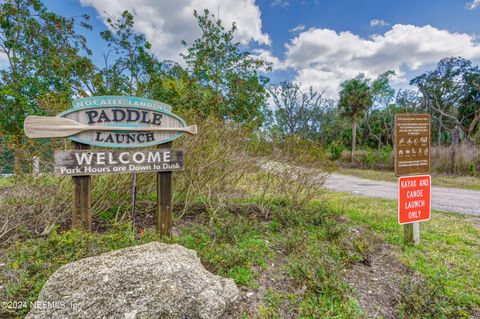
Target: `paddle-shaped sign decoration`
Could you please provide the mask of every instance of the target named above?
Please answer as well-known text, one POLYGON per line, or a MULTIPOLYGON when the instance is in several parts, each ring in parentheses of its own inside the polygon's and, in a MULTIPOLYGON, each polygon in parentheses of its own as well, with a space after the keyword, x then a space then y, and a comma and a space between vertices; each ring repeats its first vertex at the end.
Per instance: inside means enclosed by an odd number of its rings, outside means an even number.
POLYGON ((187 126, 184 120, 170 112, 171 107, 163 103, 151 100, 134 97, 103 96, 84 98, 73 101, 73 108, 61 113, 56 117, 50 117, 30 116, 26 118, 24 128, 27 136, 33 138, 66 137, 79 143, 99 146, 121 148, 141 147, 162 144, 172 141, 186 133, 193 134, 197 133, 196 125, 187 126))
MULTIPOLYGON (((68 137, 86 131, 111 131, 113 126, 91 126, 82 124, 67 118, 57 117, 35 116, 27 116, 24 124, 26 136, 30 138, 41 138, 64 137, 68 137)), ((175 128, 171 127, 128 127, 118 126, 118 130, 124 131, 147 132, 157 131, 168 132, 185 132, 193 135, 197 133, 197 125, 190 125, 192 126, 175 128)))

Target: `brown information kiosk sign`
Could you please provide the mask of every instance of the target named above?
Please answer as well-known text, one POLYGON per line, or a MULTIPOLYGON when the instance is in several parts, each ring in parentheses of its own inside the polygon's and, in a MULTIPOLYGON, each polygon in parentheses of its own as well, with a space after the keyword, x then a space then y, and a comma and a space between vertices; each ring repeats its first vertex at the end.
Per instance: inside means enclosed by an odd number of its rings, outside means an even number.
POLYGON ((430 136, 431 126, 429 114, 395 114, 395 145, 394 149, 395 155, 395 163, 394 167, 396 176, 400 176, 416 174, 429 174, 431 165, 430 158, 430 136))

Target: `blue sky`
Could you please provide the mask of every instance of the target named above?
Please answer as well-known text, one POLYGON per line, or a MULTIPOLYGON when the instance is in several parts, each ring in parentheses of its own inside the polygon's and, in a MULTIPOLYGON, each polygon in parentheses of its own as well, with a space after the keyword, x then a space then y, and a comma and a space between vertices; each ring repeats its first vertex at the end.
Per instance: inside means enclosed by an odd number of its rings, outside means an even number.
POLYGON ((53 11, 66 16, 76 16, 86 13, 92 17, 93 32, 84 31, 95 54, 93 58, 98 65, 102 62, 101 54, 106 48, 98 35, 105 27, 104 20, 108 14, 114 16, 126 9, 134 12, 137 21, 136 26, 138 31, 144 33, 153 46, 154 51, 160 59, 168 59, 180 62, 181 40, 191 41, 200 35, 192 14, 193 9, 201 10, 205 8, 220 14, 220 18, 228 24, 235 20, 238 26, 238 40, 254 54, 271 61, 274 65, 274 71, 269 75, 273 81, 292 80, 300 82, 304 87, 313 86, 333 97, 342 81, 361 72, 372 78, 389 69, 397 71, 393 84, 398 88, 408 87, 408 80, 430 68, 443 57, 460 55, 480 63, 480 0, 425 0, 421 1, 361 0, 214 0, 44 0, 45 4, 53 11))

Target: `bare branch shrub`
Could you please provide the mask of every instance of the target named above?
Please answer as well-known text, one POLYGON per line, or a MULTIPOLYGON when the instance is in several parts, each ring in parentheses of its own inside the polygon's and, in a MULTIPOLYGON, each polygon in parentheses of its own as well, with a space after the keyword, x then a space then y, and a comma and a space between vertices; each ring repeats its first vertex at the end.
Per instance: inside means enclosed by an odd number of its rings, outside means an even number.
POLYGON ((283 198, 295 205, 299 205, 309 201, 320 193, 320 188, 324 183, 329 174, 337 167, 328 158, 328 153, 316 142, 297 136, 291 136, 276 142, 271 142, 272 148, 270 153, 264 153, 260 163, 264 172, 258 176, 257 181, 262 191, 262 198, 283 198))
MULTIPOLYGON (((333 167, 327 157, 327 153, 315 142, 296 137, 279 140, 256 139, 248 128, 211 117, 200 120, 190 119, 189 122, 199 124, 199 135, 176 140, 173 147, 185 149, 185 171, 174 173, 174 200, 179 218, 195 204, 200 203, 211 212, 219 211, 234 198, 241 198, 254 195, 260 197, 262 205, 268 205, 273 198, 282 198, 298 204, 307 201, 317 194, 326 177, 333 167)), ((2 190, 0 194, 0 241, 12 240, 22 233, 35 236, 48 234, 54 224, 68 227, 71 210, 72 185, 70 177, 56 177, 52 175, 53 163, 53 153, 55 149, 72 149, 71 144, 63 139, 50 143, 31 141, 17 153, 22 153, 25 174, 16 178, 16 183, 2 190), (38 156, 41 161, 41 174, 34 177, 26 159, 38 156)), ((132 176, 128 174, 92 176, 92 211, 94 222, 106 216, 111 223, 129 219, 131 208, 131 190, 132 176)), ((153 217, 156 205, 156 173, 143 173, 137 175, 137 214, 148 214, 153 217)))

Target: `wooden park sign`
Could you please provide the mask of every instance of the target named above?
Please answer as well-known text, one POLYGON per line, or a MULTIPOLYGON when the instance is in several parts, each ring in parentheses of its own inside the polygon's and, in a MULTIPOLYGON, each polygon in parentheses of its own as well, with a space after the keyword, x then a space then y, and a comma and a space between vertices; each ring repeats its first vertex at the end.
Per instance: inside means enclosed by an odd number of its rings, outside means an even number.
POLYGON ((157 172, 157 231, 162 235, 170 235, 172 226, 172 171, 183 170, 183 150, 171 150, 172 142, 186 133, 197 134, 197 125, 187 126, 184 120, 171 112, 171 106, 157 101, 142 98, 126 96, 97 96, 77 99, 73 101, 73 107, 53 117, 29 116, 25 119, 24 129, 27 137, 34 138, 66 137, 74 142, 76 150, 64 151, 56 151, 54 174, 62 176, 72 176, 74 185, 72 211, 72 226, 91 230, 91 175, 146 172, 157 172), (101 150, 90 150, 90 146, 96 146, 112 148, 123 148, 123 151, 101 150), (125 148, 159 146, 153 150, 125 150, 125 148))
POLYGON ((430 135, 431 127, 429 114, 395 114, 395 133, 394 156, 395 160, 394 167, 396 176, 400 176, 416 174, 429 174, 431 165, 430 155, 431 147, 430 135))
POLYGON ((55 151, 55 161, 54 174, 62 176, 77 176, 107 174, 124 173, 151 172, 174 171, 183 170, 183 150, 157 149, 158 150, 136 151, 95 151, 85 150, 63 151, 55 151))
POLYGON ((431 179, 429 175, 423 175, 430 173, 431 165, 430 152, 431 154, 431 120, 429 114, 395 114, 394 170, 397 177, 399 175, 398 186, 398 220, 399 224, 404 225, 404 241, 408 244, 418 244, 420 239, 420 227, 419 222, 430 219, 430 191, 431 179))

